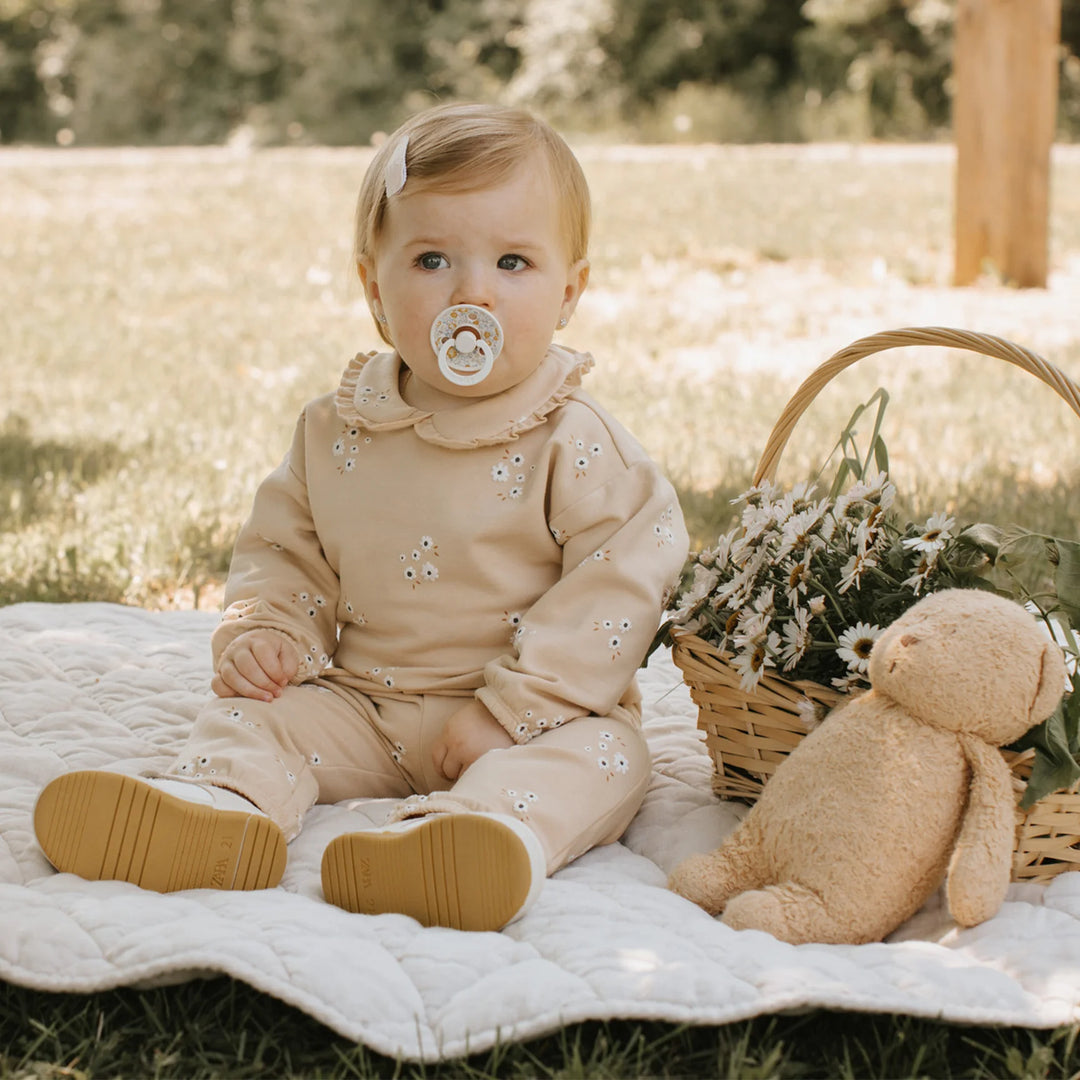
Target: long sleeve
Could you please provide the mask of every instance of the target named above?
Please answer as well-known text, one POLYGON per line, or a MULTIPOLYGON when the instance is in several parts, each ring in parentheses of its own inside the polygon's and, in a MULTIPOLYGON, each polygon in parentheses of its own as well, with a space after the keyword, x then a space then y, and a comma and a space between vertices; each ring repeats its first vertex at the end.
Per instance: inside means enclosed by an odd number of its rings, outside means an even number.
POLYGON ((560 427, 575 426, 558 446, 551 463, 549 527, 563 553, 562 577, 525 612, 515 634, 513 651, 486 665, 484 686, 476 695, 518 742, 524 742, 547 729, 586 714, 608 715, 630 687, 659 622, 665 590, 679 575, 689 546, 676 494, 657 467, 615 422, 596 409, 575 411, 560 427))
POLYGON ((320 673, 335 653, 337 634, 338 575, 326 558, 313 521, 306 480, 305 415, 300 416, 291 448, 281 465, 264 480, 256 493, 251 514, 238 535, 227 580, 224 617, 211 637, 215 671, 227 646, 240 635, 255 628, 270 629, 285 636, 296 649, 300 664, 295 683, 320 673))

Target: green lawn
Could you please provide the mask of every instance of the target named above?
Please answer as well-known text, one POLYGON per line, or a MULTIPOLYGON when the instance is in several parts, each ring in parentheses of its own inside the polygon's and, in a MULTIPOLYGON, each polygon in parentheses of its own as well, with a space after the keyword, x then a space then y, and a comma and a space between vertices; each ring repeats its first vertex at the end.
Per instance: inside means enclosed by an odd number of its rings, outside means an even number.
POLYGON ((1049 1032, 952 1026, 907 1017, 813 1012, 798 1016, 766 1017, 726 1026, 689 1028, 657 1023, 617 1022, 580 1024, 531 1042, 501 1046, 475 1057, 434 1065, 395 1062, 334 1035, 311 1018, 242 984, 223 979, 148 991, 118 990, 87 996, 47 995, 0 985, 0 1076, 31 1080, 81 1080, 85 1077, 178 1078, 380 1077, 527 1080, 534 1078, 732 1078, 736 1080, 811 1077, 827 1079, 912 1077, 1035 1080, 1039 1078, 1075 1078, 1080 1072, 1079 1027, 1049 1032))
MULTIPOLYGON (((215 605, 234 536, 257 482, 282 456, 302 402, 333 387, 349 355, 379 345, 349 268, 352 201, 369 154, 361 150, 270 151, 248 156, 180 149, 156 151, 0 151, 0 293, 4 299, 0 441, 0 601, 105 599, 146 606, 215 605)), ((1080 379, 1080 153, 1062 151, 1054 167, 1051 289, 1018 293, 988 277, 977 289, 949 289, 953 177, 947 147, 584 148, 596 204, 592 283, 564 340, 597 356, 592 390, 630 426, 676 480, 696 538, 703 542, 730 523, 727 499, 745 486, 777 415, 802 377, 834 350, 865 334, 901 325, 946 324, 1010 336, 1080 379)), ((0 1076, 871 1076, 1074 1077, 1080 1075, 1076 1033, 970 1029, 920 1020, 821 1014, 689 1030, 654 1024, 590 1024, 444 1068, 399 1066, 339 1039, 302 1014, 241 985, 222 982, 61 998, 0 985, 0 1076)), ((804 418, 784 458, 783 478, 806 476, 827 451, 855 405, 883 384, 893 397, 887 434, 898 483, 914 514, 947 506, 962 517, 1012 521, 1076 537, 1080 420, 1040 382, 1000 362, 921 349, 867 359, 830 386, 804 418)))
MULTIPOLYGON (((0 151, 0 286, 6 301, 0 426, 1 601, 96 598, 146 605, 211 603, 256 482, 280 459, 302 402, 333 387, 349 355, 379 345, 350 270, 351 203, 369 153, 361 150, 278 151, 240 158, 223 151, 0 151)), ((583 149, 596 204, 592 283, 564 340, 598 357, 591 387, 637 434, 677 481, 699 541, 728 522, 727 498, 745 486, 773 422, 802 375, 854 337, 900 325, 942 323, 1011 336, 1080 378, 1080 153, 1063 151, 1054 174, 1053 289, 1024 292, 989 283, 978 289, 948 289, 952 169, 945 148, 685 148, 583 149)), ((1068 494, 1076 478, 1080 423, 1047 387, 1002 363, 922 350, 874 356, 832 383, 800 425, 783 464, 788 479, 806 474, 827 451, 853 407, 883 383, 893 396, 889 441, 900 487, 920 511, 946 502, 963 515, 994 513, 1059 532, 1077 532, 1068 494)))

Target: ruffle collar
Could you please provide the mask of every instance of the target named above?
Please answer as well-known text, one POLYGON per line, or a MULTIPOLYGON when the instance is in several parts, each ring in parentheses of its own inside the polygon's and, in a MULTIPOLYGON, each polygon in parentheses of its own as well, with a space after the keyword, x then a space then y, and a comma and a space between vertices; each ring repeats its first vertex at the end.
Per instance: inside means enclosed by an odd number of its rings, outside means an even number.
POLYGON ((471 448, 504 443, 539 425, 581 385, 582 377, 594 364, 592 356, 552 345, 537 369, 522 382, 491 398, 480 398, 454 409, 432 412, 415 409, 403 399, 400 389, 403 364, 397 352, 358 354, 347 366, 335 395, 335 408, 344 421, 370 431, 384 431, 413 426, 418 436, 430 443, 451 448, 471 448))

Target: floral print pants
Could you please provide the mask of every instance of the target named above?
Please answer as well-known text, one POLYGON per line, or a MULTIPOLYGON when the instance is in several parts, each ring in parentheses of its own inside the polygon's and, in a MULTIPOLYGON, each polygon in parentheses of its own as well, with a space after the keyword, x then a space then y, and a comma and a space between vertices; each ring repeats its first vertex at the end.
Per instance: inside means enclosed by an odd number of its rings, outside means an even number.
POLYGON ((544 846, 549 874, 596 845, 617 841, 640 806, 651 775, 651 758, 641 729, 622 718, 583 717, 543 733, 526 744, 490 751, 477 760, 452 784, 435 771, 430 750, 448 718, 468 701, 468 697, 429 695, 368 696, 327 679, 288 687, 272 704, 244 698, 213 699, 200 711, 189 739, 167 775, 229 788, 247 797, 281 827, 288 840, 299 834, 305 812, 313 805, 365 797, 402 799, 391 821, 437 812, 485 811, 513 815, 533 829, 544 846))

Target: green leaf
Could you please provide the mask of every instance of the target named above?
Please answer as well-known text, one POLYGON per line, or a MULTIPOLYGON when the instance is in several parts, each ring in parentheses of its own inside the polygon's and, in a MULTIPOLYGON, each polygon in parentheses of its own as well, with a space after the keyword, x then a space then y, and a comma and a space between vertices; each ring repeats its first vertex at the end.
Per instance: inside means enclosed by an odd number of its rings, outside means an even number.
POLYGON ((1057 568, 1054 576, 1054 580, 1057 596, 1061 609, 1066 613, 1073 624, 1080 623, 1080 543, 1058 539, 1053 540, 1057 553, 1057 568))
POLYGON ((1074 758, 1080 751, 1080 693, 1071 693, 1063 702, 1063 715, 1066 739, 1068 747, 1074 758))
POLYGON ((873 429, 871 433, 867 456, 860 478, 864 477, 869 470, 869 464, 872 457, 876 458, 879 453, 879 445, 887 460, 884 441, 881 436, 881 430, 884 419, 885 411, 889 401, 889 396, 885 388, 879 387, 867 402, 867 407, 877 399, 878 406, 873 429))
POLYGON ((889 473, 889 461, 886 443, 883 439, 877 438, 874 443, 874 453, 876 466, 879 471, 885 473, 889 473))
MULTIPOLYGON (((827 458, 826 464, 840 451, 843 455, 829 489, 829 498, 834 499, 841 493, 850 477, 857 481, 862 480, 868 472, 870 461, 874 460, 882 471, 887 471, 888 457, 886 446, 880 434, 889 395, 884 388, 879 387, 869 399, 856 407, 827 458), (876 401, 877 409, 865 459, 861 459, 858 448, 858 423, 862 416, 876 401)), ((824 471, 824 465, 818 476, 824 471)))
POLYGON ((1021 809, 1027 810, 1040 799, 1060 789, 1069 787, 1080 778, 1080 766, 1074 756, 1076 746, 1077 722, 1080 717, 1080 701, 1074 702, 1080 695, 1072 694, 1068 701, 1064 699, 1049 718, 1033 728, 1008 748, 1020 751, 1033 748, 1035 753, 1031 777, 1020 802, 1021 809))
POLYGON ((1015 570, 1033 561, 1040 564, 1048 571, 1053 568, 1056 558, 1051 538, 1011 525, 1003 530, 1001 544, 996 562, 1015 570))
POLYGON ((991 561, 995 562, 1005 538, 1004 530, 997 526, 987 523, 975 523, 962 530, 957 539, 960 544, 974 548, 988 557, 991 561))

